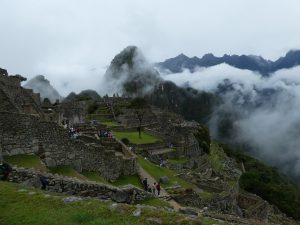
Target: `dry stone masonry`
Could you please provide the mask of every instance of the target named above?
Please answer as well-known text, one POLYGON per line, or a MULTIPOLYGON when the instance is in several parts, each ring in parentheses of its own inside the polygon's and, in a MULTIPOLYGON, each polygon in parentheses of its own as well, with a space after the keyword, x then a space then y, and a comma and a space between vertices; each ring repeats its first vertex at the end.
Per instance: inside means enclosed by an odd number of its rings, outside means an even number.
MULTIPOLYGON (((59 120, 51 121, 45 110, 49 109, 45 103, 41 105, 39 94, 34 94, 31 90, 22 88, 20 84, 25 79, 19 75, 13 76, 8 76, 6 70, 0 69, 0 98, 1 102, 0 109, 0 156, 27 154, 35 154, 39 156, 48 167, 54 167, 66 165, 71 166, 80 172, 83 170, 94 171, 109 180, 115 180, 122 175, 132 175, 137 173, 137 161, 136 157, 126 153, 126 149, 114 140, 110 143, 92 143, 81 140, 74 140, 69 138, 65 129, 59 125, 59 120)), ((73 110, 75 116, 82 115, 81 111, 76 111, 76 106, 70 107, 70 111, 66 112, 65 106, 57 109, 65 108, 61 112, 62 116, 67 116, 67 113, 71 117, 73 110)))
POLYGON ((145 192, 135 186, 129 185, 119 188, 99 183, 86 181, 82 181, 74 178, 65 177, 46 173, 42 173, 29 169, 20 168, 14 167, 12 172, 10 176, 11 181, 38 188, 42 187, 40 180, 40 176, 45 177, 48 181, 47 190, 54 192, 64 193, 69 195, 73 195, 85 197, 93 197, 101 199, 109 199, 116 202, 125 203, 132 203, 143 200, 147 198, 154 197, 149 193, 145 192))

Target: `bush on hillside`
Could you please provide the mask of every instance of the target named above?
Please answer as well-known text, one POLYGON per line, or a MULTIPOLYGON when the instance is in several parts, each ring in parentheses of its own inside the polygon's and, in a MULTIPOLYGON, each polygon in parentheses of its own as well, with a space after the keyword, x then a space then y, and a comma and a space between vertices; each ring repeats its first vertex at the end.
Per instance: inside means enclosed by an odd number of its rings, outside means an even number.
POLYGON ((300 219, 300 186, 290 181, 289 178, 280 173, 276 168, 266 165, 255 159, 242 153, 243 152, 232 150, 229 146, 221 145, 227 155, 234 158, 239 162, 243 162, 245 167, 246 172, 242 174, 242 175, 239 181, 240 187, 247 191, 258 195, 272 204, 276 205, 281 211, 294 218, 298 220, 300 219))

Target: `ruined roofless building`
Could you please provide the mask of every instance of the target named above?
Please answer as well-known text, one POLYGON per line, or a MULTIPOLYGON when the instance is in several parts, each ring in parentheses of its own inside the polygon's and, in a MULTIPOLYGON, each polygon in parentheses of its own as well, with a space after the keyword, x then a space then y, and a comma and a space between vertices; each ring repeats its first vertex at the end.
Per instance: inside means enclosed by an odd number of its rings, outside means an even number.
POLYGON ((42 115, 42 111, 40 107, 41 103, 40 102, 40 95, 35 93, 30 89, 25 89, 21 86, 21 82, 27 79, 19 75, 9 76, 6 70, 0 68, 0 100, 1 104, 0 107, 0 111, 5 111, 19 113, 33 114, 41 116, 42 115))
POLYGON ((8 76, 7 71, 1 68, 0 75, 0 156, 10 156, 24 154, 36 154, 48 167, 67 166, 71 166, 79 172, 83 170, 97 172, 102 176, 109 180, 114 180, 123 175, 132 175, 137 173, 137 158, 127 153, 126 149, 119 144, 117 148, 113 147, 118 143, 111 143, 112 147, 103 145, 100 143, 88 143, 82 140, 74 140, 69 138, 66 130, 55 121, 46 121, 41 105, 39 95, 32 92, 32 90, 25 89, 21 87, 21 82, 26 79, 19 75, 13 76, 8 76))

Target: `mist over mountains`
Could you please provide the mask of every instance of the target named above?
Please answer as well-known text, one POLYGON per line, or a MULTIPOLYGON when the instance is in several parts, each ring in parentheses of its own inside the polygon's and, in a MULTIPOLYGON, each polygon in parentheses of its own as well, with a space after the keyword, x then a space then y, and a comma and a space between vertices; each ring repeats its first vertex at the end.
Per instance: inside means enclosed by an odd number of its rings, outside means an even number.
POLYGON ((61 100, 62 98, 61 96, 55 88, 51 85, 49 80, 48 80, 42 75, 37 75, 28 81, 24 86, 24 88, 33 89, 34 92, 36 93, 40 93, 40 95, 42 99, 47 98, 53 103, 57 100, 61 100))
MULTIPOLYGON (((224 63, 206 68, 195 69, 191 71, 182 68, 182 73, 164 74, 160 77, 158 73, 153 70, 137 48, 127 48, 115 57, 106 73, 107 79, 116 85, 114 91, 127 94, 134 93, 142 94, 154 105, 182 114, 188 119, 205 123, 209 126, 214 138, 237 146, 241 146, 251 154, 276 167, 298 179, 300 178, 300 141, 299 137, 300 129, 300 78, 300 66, 279 70, 266 76, 262 76, 256 72, 237 68, 224 63), (128 83, 132 84, 128 90, 128 83), (140 58, 144 60, 139 64, 140 58)), ((283 62, 287 62, 287 58, 277 60, 277 65, 283 65, 283 62)), ((287 65, 294 65, 290 61, 287 65)))
MULTIPOLYGON (((214 138, 237 146, 241 146, 252 155, 279 168, 286 173, 300 180, 300 113, 300 66, 297 66, 296 51, 292 52, 274 62, 263 60, 261 65, 277 65, 277 68, 284 67, 289 69, 278 69, 274 72, 268 71, 268 75, 262 75, 255 70, 241 69, 227 63, 215 64, 211 63, 209 67, 193 67, 192 71, 185 67, 181 67, 178 73, 159 73, 136 46, 129 46, 114 57, 105 73, 95 80, 99 85, 98 93, 107 93, 111 95, 115 93, 124 94, 131 97, 144 96, 148 99, 150 103, 161 108, 182 114, 186 119, 195 120, 208 125, 214 138)), ((50 94, 57 98, 56 94, 49 86, 44 77, 39 76, 33 80, 38 82, 29 81, 24 87, 32 88, 43 96, 50 97, 46 93, 50 94), (47 84, 47 88, 41 87, 36 83, 47 84)), ((88 90, 77 95, 73 93, 67 98, 74 99, 98 96, 94 91, 88 90)), ((211 55, 203 58, 215 58, 211 55)), ((185 55, 178 58, 186 59, 185 55)), ((248 64, 248 68, 254 64, 248 64)))
POLYGON ((214 66, 219 65, 224 63, 237 68, 242 69, 246 69, 257 72, 265 76, 269 76, 270 74, 275 72, 281 69, 288 69, 298 65, 300 65, 300 50, 291 50, 283 57, 281 57, 275 61, 267 60, 260 56, 252 55, 225 55, 221 57, 217 57, 212 54, 205 54, 202 58, 194 57, 190 58, 183 54, 181 54, 173 58, 168 59, 163 62, 157 63, 156 66, 164 73, 176 73, 183 72, 184 69, 188 69, 190 72, 194 72, 200 68, 204 67, 205 68, 214 66))
POLYGON ((236 145, 248 150, 250 154, 268 163, 276 166, 299 180, 300 178, 300 141, 299 137, 300 131, 300 66, 279 70, 268 77, 261 76, 255 72, 248 70, 237 69, 226 64, 222 64, 204 69, 195 70, 192 74, 188 69, 181 73, 164 75, 164 79, 171 80, 180 86, 188 86, 200 90, 204 90, 214 94, 222 100, 220 104, 216 105, 207 123, 214 137, 219 140, 236 145))

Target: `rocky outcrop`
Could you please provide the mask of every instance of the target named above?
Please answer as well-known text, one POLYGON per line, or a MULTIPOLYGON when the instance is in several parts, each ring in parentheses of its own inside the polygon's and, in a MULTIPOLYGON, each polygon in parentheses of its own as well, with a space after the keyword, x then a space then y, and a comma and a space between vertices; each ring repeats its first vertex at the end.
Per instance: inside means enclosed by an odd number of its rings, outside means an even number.
POLYGON ((122 93, 126 94, 130 96, 139 96, 144 95, 149 92, 153 90, 154 86, 162 81, 159 74, 152 65, 148 63, 144 56, 136 46, 129 46, 115 56, 106 72, 105 76, 107 80, 115 90, 115 93, 122 89, 122 93))

